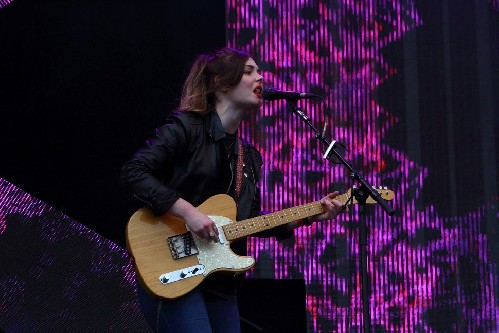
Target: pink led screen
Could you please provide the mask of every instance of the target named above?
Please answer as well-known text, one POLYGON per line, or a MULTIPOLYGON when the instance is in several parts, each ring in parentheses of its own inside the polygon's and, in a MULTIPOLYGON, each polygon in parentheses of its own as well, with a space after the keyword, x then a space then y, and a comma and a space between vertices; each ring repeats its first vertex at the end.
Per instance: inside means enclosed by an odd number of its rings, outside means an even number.
POLYGON ((81 331, 108 332, 148 332, 148 327, 140 312, 135 293, 135 273, 126 250, 58 211, 14 185, 0 178, 0 265, 1 269, 0 274, 0 332, 74 332, 81 331))
POLYGON ((12 2, 11 0, 0 0, 0 8, 1 8, 12 2))
MULTIPOLYGON (((265 77, 265 86, 283 90, 315 93, 325 97, 325 102, 302 101, 298 103, 317 128, 322 129, 326 121, 328 138, 343 142, 350 149, 346 156, 371 184, 387 186, 395 192, 395 199, 389 204, 397 210, 393 217, 389 217, 378 207, 369 207, 367 211, 370 294, 370 321, 376 332, 409 332, 494 331, 497 327, 499 312, 494 294, 494 285, 497 281, 497 266, 489 262, 487 234, 483 230, 486 213, 495 210, 494 198, 463 215, 447 217, 441 216, 433 205, 423 204, 421 199, 429 169, 410 158, 406 150, 385 143, 386 133, 399 123, 399 118, 389 109, 382 107, 374 97, 374 91, 398 71, 384 58, 382 50, 391 44, 401 41, 408 33, 425 25, 412 1, 379 1, 227 0, 228 46, 245 50, 254 56, 265 77)), ((252 239, 249 244, 250 253, 259 259, 256 269, 249 273, 250 277, 304 278, 307 285, 307 306, 310 332, 358 332, 362 324, 362 306, 358 259, 359 252, 358 211, 351 206, 350 213, 337 220, 298 229, 294 240, 282 243, 264 239, 252 239)), ((270 212, 316 200, 329 191, 337 189, 343 192, 350 187, 348 175, 342 165, 334 165, 322 158, 324 147, 320 146, 310 130, 297 116, 287 111, 285 101, 265 102, 263 108, 245 120, 243 135, 248 137, 262 153, 265 163, 261 181, 264 209, 270 212)))

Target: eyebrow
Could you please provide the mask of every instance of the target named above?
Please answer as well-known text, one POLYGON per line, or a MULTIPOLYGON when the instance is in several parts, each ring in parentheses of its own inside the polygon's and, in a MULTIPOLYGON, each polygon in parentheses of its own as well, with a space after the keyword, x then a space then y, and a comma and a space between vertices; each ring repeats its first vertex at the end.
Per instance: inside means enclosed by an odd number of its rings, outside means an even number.
POLYGON ((256 68, 256 71, 259 72, 260 70, 260 68, 258 67, 254 67, 256 66, 246 64, 245 66, 246 67, 244 68, 249 67, 250 70, 251 68, 251 70, 256 68))

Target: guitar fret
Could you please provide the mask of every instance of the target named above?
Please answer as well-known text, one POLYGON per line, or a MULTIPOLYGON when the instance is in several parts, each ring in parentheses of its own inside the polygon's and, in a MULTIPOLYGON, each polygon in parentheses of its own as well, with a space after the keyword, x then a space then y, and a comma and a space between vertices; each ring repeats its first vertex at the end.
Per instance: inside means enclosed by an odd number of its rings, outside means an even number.
POLYGON ((231 240, 251 235, 261 231, 268 230, 281 225, 303 218, 319 214, 324 212, 325 208, 321 205, 319 201, 291 208, 285 209, 279 212, 259 216, 228 225, 223 227, 227 238, 231 240))
MULTIPOLYGON (((312 203, 285 209, 279 212, 259 216, 227 225, 223 226, 225 234, 228 240, 232 240, 244 237, 288 223, 300 219, 320 214, 325 212, 326 208, 320 204, 320 200, 312 203)), ((350 190, 349 192, 337 196, 335 199, 344 205, 347 203, 358 203, 355 198, 350 202, 350 190)), ((382 193, 384 193, 387 199, 393 198, 393 192, 386 190, 382 193)), ((375 203, 372 199, 368 203, 375 203)), ((381 189, 377 191, 381 193, 381 189)))

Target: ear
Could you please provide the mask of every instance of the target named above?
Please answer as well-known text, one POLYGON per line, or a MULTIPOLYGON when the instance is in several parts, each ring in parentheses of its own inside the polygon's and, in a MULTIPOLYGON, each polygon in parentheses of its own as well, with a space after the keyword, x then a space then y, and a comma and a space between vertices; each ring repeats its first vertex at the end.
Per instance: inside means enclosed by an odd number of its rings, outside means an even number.
MULTIPOLYGON (((229 88, 228 87, 224 87, 219 90, 223 93, 226 93, 227 92, 229 88)), ((215 81, 215 85, 219 80, 219 76, 215 76, 214 79, 215 81)))

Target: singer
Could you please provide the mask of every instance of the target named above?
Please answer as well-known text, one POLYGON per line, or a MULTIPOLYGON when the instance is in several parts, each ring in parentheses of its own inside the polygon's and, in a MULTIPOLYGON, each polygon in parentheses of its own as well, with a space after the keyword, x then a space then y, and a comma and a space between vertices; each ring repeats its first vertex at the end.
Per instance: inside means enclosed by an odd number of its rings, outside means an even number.
MULTIPOLYGON (((260 153, 249 143, 238 137, 238 129, 245 114, 256 111, 262 104, 263 78, 256 63, 247 53, 227 48, 210 53, 198 56, 194 62, 184 84, 180 105, 169 117, 166 123, 156 131, 122 168, 121 179, 122 185, 157 215, 161 215, 167 212, 181 218, 193 233, 208 241, 218 242, 219 231, 213 221, 195 207, 217 194, 229 194, 237 203, 237 221, 263 214, 260 210, 260 191, 258 185, 262 160, 260 153)), ((138 281, 137 285, 139 302, 146 319, 155 332, 193 332, 200 333, 217 332, 221 333, 240 332, 239 316, 236 299, 238 280, 242 278, 242 274, 237 276, 215 273, 210 275, 194 290, 174 300, 165 300, 148 294, 138 281)), ((304 220, 294 221, 259 234, 258 237, 275 237, 282 239, 292 236, 293 229, 318 221, 334 218, 342 212, 342 206, 335 198, 339 193, 333 192, 320 199, 325 212, 304 220)), ((246 255, 246 240, 230 244, 234 252, 246 255)))

